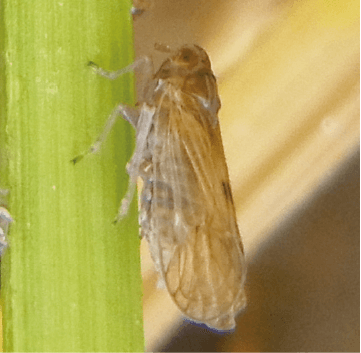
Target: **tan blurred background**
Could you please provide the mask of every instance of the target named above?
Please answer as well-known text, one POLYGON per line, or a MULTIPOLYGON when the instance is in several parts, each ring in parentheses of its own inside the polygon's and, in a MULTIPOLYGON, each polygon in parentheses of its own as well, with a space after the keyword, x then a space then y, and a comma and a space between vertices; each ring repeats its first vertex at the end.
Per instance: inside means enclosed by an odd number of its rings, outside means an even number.
POLYGON ((144 282, 144 315, 147 350, 166 351, 359 351, 359 60, 359 2, 335 0, 233 0, 153 0, 153 7, 135 22, 136 55, 152 54, 157 67, 166 55, 153 51, 154 43, 164 43, 174 48, 187 43, 196 43, 204 47, 210 55, 218 81, 222 107, 220 114, 221 127, 240 228, 243 236, 249 266, 246 287, 249 303, 245 311, 239 315, 235 333, 221 335, 183 320, 166 292, 156 288, 156 276, 144 241, 142 245, 142 267, 144 282))

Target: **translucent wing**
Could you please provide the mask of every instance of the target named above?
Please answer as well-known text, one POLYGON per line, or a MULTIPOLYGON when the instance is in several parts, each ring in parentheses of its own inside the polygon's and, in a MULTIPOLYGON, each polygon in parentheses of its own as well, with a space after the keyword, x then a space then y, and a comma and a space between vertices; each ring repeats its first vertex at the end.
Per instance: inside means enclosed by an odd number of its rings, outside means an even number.
POLYGON ((243 249, 237 225, 218 121, 212 109, 208 109, 196 97, 169 90, 162 98, 161 108, 157 111, 154 125, 156 146, 153 153, 153 169, 151 215, 151 229, 158 233, 148 237, 153 257, 171 295, 182 312, 194 320, 203 322, 212 327, 223 330, 232 329, 235 325, 234 317, 246 304, 243 287, 245 276, 245 267, 243 249))

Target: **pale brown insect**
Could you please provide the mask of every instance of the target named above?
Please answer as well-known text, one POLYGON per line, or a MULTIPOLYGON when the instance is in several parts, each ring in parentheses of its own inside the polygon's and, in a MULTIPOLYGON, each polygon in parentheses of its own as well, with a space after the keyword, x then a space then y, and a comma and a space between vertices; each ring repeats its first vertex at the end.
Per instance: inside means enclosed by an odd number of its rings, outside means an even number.
MULTIPOLYGON (((217 115, 220 105, 215 77, 211 69, 211 63, 205 51, 197 45, 188 45, 182 47, 165 61, 154 75, 150 58, 142 58, 129 67, 111 74, 91 64, 98 74, 113 79, 127 71, 140 69, 144 83, 138 111, 120 104, 111 115, 104 131, 89 152, 96 152, 120 114, 136 128, 136 150, 127 167, 130 179, 127 195, 122 202, 118 219, 124 216, 133 197, 137 178, 143 178, 144 185, 141 195, 140 217, 141 233, 147 240, 156 268, 170 295, 179 308, 187 317, 219 330, 229 330, 235 327, 234 317, 246 304, 244 285, 246 269, 242 243, 238 228, 217 115)), ((79 155, 74 162, 83 157, 79 155)))

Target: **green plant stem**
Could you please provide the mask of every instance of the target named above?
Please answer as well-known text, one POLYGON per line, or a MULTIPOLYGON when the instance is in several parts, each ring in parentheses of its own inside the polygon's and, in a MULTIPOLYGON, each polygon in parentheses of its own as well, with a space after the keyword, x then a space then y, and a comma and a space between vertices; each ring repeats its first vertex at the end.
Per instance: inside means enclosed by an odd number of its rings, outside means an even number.
POLYGON ((133 62, 132 21, 129 11, 131 1, 111 0, 49 1, 5 0, 1 3, 0 24, 2 66, 0 71, 2 108, 0 120, 3 182, 0 186, 10 190, 9 209, 16 222, 11 227, 10 246, 2 260, 3 342, 5 351, 142 351, 144 346, 142 318, 140 260, 136 200, 132 204, 131 211, 124 221, 116 225, 112 224, 128 182, 125 167, 133 149, 133 131, 127 123, 120 120, 98 154, 87 156, 75 166, 69 161, 90 146, 102 130, 107 118, 118 102, 132 104, 134 95, 133 75, 128 73, 113 83, 95 75, 87 65, 90 60, 109 70, 118 69, 133 62))

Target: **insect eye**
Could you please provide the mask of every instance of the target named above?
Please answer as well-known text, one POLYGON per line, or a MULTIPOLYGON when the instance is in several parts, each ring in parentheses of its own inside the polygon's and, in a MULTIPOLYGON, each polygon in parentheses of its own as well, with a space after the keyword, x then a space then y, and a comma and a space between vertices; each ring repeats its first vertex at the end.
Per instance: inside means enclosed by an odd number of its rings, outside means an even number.
POLYGON ((181 59, 185 62, 190 62, 192 59, 192 52, 189 50, 185 50, 182 52, 181 59))
POLYGON ((166 68, 161 70, 162 77, 166 77, 170 76, 170 69, 166 68))

